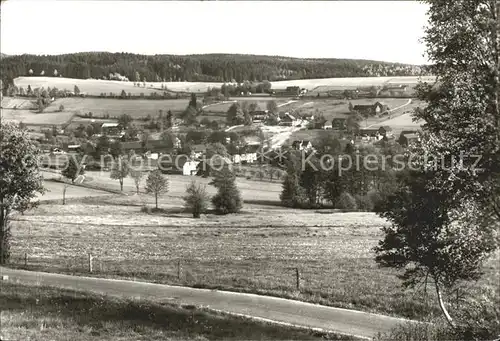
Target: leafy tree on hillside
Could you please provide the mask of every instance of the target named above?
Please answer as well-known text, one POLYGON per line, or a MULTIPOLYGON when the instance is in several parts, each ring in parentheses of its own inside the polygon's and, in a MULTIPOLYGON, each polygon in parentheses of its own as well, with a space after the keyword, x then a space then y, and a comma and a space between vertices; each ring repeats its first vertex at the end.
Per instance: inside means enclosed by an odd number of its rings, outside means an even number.
POLYGON ((239 104, 240 103, 233 103, 230 107, 227 112, 226 120, 228 125, 239 125, 244 123, 245 121, 244 114, 239 104))
POLYGON ((74 91, 75 95, 79 95, 80 94, 80 90, 78 86, 76 84, 74 87, 74 91))
POLYGON ((186 188, 186 194, 183 198, 185 204, 185 208, 193 214, 193 218, 200 218, 200 215, 206 211, 208 206, 209 200, 210 198, 206 190, 206 186, 197 183, 193 180, 186 188))
POLYGON ((114 159, 116 159, 123 155, 124 155, 124 151, 123 146, 120 140, 114 140, 110 145, 110 147, 109 152, 114 159))
POLYGON ((22 129, 11 123, 0 121, 0 164, 2 169, 0 179, 0 264, 4 264, 8 263, 10 256, 10 224, 9 220, 13 211, 27 208, 35 197, 37 193, 44 194, 43 181, 38 162, 40 151, 29 137, 27 131, 22 129))
POLYGON ((169 185, 168 180, 161 172, 160 170, 155 170, 150 172, 147 178, 146 183, 146 193, 150 194, 152 193, 155 197, 155 206, 158 210, 158 197, 162 194, 167 193, 169 185))
POLYGON ((65 167, 62 171, 61 174, 68 179, 73 183, 75 183, 74 182, 78 176, 84 174, 84 170, 81 166, 81 162, 77 161, 75 157, 73 156, 69 156, 68 161, 65 167))
POLYGON ((429 187, 436 174, 432 172, 413 171, 402 179, 402 186, 383 203, 378 209, 379 214, 391 222, 392 226, 383 228, 384 238, 375 249, 377 254, 376 260, 380 265, 405 270, 400 277, 406 287, 414 287, 422 281, 432 280, 437 294, 437 299, 445 317, 451 325, 456 326, 445 305, 443 295, 446 290, 451 290, 460 280, 477 280, 481 273, 481 264, 495 248, 494 230, 482 228, 489 219, 480 213, 477 205, 470 200, 465 207, 458 208, 452 201, 449 196, 438 189, 429 187))
MULTIPOLYGON (((401 183, 402 187, 380 205, 379 214, 392 222, 392 226, 384 229, 384 237, 377 249, 377 261, 382 265, 404 270, 402 277, 406 286, 415 286, 417 282, 431 280, 435 287, 438 301, 445 318, 455 330, 467 330, 467 334, 460 335, 464 339, 478 339, 477 326, 472 328, 470 321, 459 321, 452 317, 445 304, 446 292, 462 280, 476 280, 480 277, 483 262, 498 248, 497 232, 500 215, 498 196, 500 189, 500 156, 498 138, 500 134, 499 91, 500 87, 499 72, 500 63, 499 32, 498 20, 500 7, 496 1, 456 1, 448 3, 436 0, 427 0, 429 23, 424 39, 431 64, 429 68, 438 78, 437 84, 420 84, 418 91, 419 97, 427 102, 427 107, 416 112, 416 117, 425 120, 423 127, 422 144, 411 148, 414 163, 420 166, 421 170, 412 172, 401 183), (434 155, 440 160, 431 166, 423 156, 434 155), (475 132, 482 126, 480 135, 475 132), (479 161, 474 155, 481 155, 479 161)), ((492 331, 500 331, 500 325, 497 318, 489 333, 480 335, 482 340, 497 337, 492 331)), ((484 326, 489 318, 482 317, 476 323, 484 326)))
POLYGON ((122 156, 119 156, 115 161, 114 159, 111 169, 110 178, 113 179, 119 180, 120 186, 120 190, 123 191, 123 180, 129 175, 130 169, 129 164, 127 159, 122 156))
POLYGON ((294 154, 290 154, 290 159, 288 160, 287 171, 283 182, 282 191, 280 195, 280 199, 283 205, 287 207, 301 207, 305 200, 305 190, 301 187, 299 182, 300 176, 300 170, 297 159, 294 154))
POLYGON ((171 110, 168 110, 166 117, 166 128, 172 128, 174 124, 173 121, 173 115, 171 110))
POLYGON ((190 106, 196 109, 197 107, 197 99, 195 94, 193 93, 192 92, 191 97, 189 102, 189 106, 190 106))
POLYGON ((57 77, 58 75, 58 70, 56 69, 54 69, 53 74, 54 77, 57 77))
POLYGON ((130 124, 133 120, 131 116, 127 114, 123 114, 118 118, 118 122, 120 126, 124 129, 126 129, 128 128, 130 124))
POLYGON ((30 77, 31 76, 33 75, 33 70, 31 69, 30 68, 28 73, 30 77))
POLYGON ((193 125, 197 123, 197 117, 196 119, 197 113, 197 112, 195 108, 189 105, 185 110, 182 115, 181 117, 186 125, 188 126, 193 125))
POLYGON ((242 209, 243 200, 235 182, 236 178, 233 172, 226 166, 219 172, 217 172, 215 177, 210 184, 217 188, 218 193, 211 199, 217 213, 222 214, 237 213, 242 209))
POLYGON ((269 112, 272 113, 277 113, 278 111, 278 107, 276 101, 272 100, 266 103, 266 107, 269 112))
POLYGON ((126 94, 125 90, 122 90, 120 96, 121 99, 126 99, 127 97, 127 92, 126 94))
POLYGON ((134 155, 133 155, 129 158, 130 166, 130 175, 133 179, 136 187, 136 194, 139 194, 140 183, 145 174, 146 173, 141 170, 142 159, 141 157, 134 155))

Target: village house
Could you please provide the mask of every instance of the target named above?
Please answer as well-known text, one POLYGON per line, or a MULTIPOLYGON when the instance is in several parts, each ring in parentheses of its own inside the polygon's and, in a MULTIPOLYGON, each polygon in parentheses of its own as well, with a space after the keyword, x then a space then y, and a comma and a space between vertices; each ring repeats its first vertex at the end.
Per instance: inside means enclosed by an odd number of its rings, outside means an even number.
POLYGON ((323 126, 324 131, 325 130, 329 130, 333 129, 333 125, 331 121, 326 121, 323 126))
POLYGON ((278 125, 283 126, 292 126, 290 127, 296 126, 300 124, 300 121, 297 116, 289 112, 285 112, 285 113, 280 114, 280 121, 278 125))
POLYGON ((380 102, 376 102, 373 104, 369 104, 357 105, 353 106, 353 111, 357 111, 358 112, 362 115, 376 116, 380 115, 389 110, 389 107, 385 104, 380 102))

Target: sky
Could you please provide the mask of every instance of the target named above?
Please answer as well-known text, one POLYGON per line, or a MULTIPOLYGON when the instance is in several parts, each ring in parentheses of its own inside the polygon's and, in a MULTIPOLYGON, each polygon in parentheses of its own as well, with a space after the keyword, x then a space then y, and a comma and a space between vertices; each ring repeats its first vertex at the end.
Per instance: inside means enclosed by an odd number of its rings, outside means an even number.
POLYGON ((101 1, 10 0, 2 3, 1 11, 0 52, 7 54, 57 54, 93 51, 124 52, 147 54, 175 54, 230 53, 318 58, 344 58, 377 60, 415 64, 425 64, 424 47, 419 41, 427 24, 426 5, 411 1, 212 1, 101 1))

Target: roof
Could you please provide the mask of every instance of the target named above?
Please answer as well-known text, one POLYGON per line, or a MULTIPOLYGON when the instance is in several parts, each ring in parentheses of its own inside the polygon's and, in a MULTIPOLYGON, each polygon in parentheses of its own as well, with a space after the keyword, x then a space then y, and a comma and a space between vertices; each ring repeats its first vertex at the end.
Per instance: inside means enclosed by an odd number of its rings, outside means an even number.
POLYGON ((410 133, 412 134, 404 134, 403 136, 408 139, 418 139, 419 137, 419 135, 415 133, 410 133))
POLYGON ((386 131, 392 131, 392 128, 391 127, 386 125, 387 126, 382 126, 378 129, 382 128, 386 131))
POLYGON ((373 104, 369 104, 367 105, 357 105, 353 106, 354 111, 355 110, 362 109, 372 109, 374 105, 373 104))
POLYGON ((107 123, 103 123, 101 127, 104 128, 112 127, 116 127, 120 124, 113 122, 105 122, 107 123))
POLYGON ((250 115, 267 115, 267 111, 261 110, 258 110, 250 112, 250 115))
POLYGON ((247 144, 244 148, 244 152, 247 153, 255 153, 261 148, 260 144, 247 144))
POLYGON ((380 128, 361 128, 360 131, 360 133, 377 133, 379 129, 380 128))

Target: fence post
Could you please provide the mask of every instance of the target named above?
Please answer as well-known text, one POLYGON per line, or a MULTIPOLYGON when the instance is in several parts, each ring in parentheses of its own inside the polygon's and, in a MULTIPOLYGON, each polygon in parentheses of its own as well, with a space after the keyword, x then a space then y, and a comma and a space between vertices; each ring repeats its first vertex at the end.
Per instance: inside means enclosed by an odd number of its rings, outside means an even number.
POLYGON ((300 279, 299 268, 294 269, 296 270, 296 286, 297 290, 300 290, 300 279))
POLYGON ((93 258, 91 253, 88 254, 88 258, 89 272, 92 273, 93 271, 93 258))
POLYGON ((178 259, 177 264, 177 277, 179 281, 180 279, 180 259, 178 259))
POLYGON ((28 257, 26 252, 25 251, 24 258, 25 267, 27 267, 28 263, 28 257))

